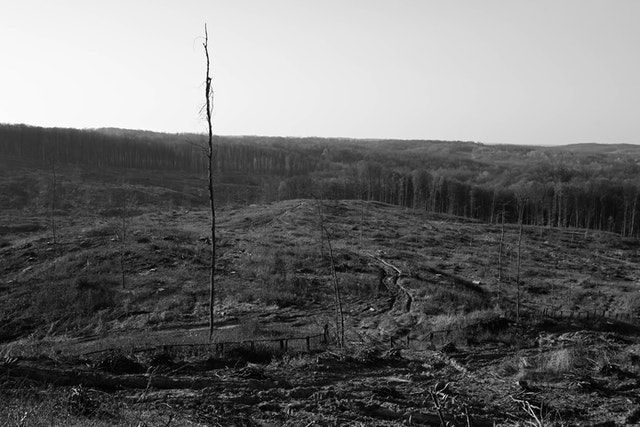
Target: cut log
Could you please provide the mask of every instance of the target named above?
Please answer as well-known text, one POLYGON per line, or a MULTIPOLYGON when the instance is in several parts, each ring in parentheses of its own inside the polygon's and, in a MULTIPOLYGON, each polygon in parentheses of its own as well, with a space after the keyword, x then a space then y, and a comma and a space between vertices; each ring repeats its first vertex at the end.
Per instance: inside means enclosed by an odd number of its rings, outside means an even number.
POLYGON ((103 372, 66 368, 68 369, 36 366, 28 364, 20 363, 16 364, 6 364, 0 365, 0 376, 5 376, 17 378, 26 378, 34 381, 61 386, 75 386, 79 385, 105 391, 111 391, 127 389, 185 389, 198 390, 223 384, 227 386, 250 387, 254 389, 266 389, 276 387, 277 383, 269 379, 261 380, 241 380, 230 378, 212 378, 181 376, 172 377, 154 374, 136 374, 116 375, 103 372))

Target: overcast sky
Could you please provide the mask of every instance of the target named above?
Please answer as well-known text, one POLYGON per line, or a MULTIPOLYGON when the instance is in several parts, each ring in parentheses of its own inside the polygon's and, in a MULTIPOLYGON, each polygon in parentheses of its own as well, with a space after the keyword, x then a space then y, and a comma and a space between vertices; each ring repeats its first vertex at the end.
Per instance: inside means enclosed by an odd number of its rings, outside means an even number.
POLYGON ((640 143, 640 0, 245 0, 103 1, 81 0, 0 0, 0 122, 72 127, 122 127, 174 132, 205 132, 205 124, 199 111, 203 101, 204 57, 201 42, 204 22, 208 22, 214 71, 215 109, 215 134, 357 137, 468 140, 490 143, 551 144, 586 142, 617 142, 640 143))

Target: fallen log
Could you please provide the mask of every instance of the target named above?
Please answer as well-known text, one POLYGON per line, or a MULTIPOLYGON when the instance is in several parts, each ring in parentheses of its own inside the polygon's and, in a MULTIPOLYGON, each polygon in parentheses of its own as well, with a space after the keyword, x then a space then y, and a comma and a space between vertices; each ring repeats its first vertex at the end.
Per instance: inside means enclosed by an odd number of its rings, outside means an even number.
POLYGON ((240 385, 257 389, 275 388, 278 384, 268 379, 262 380, 252 379, 246 380, 228 379, 213 377, 198 377, 186 376, 172 377, 150 373, 144 374, 130 374, 118 375, 97 371, 91 371, 82 369, 45 367, 19 363, 0 365, 0 376, 29 379, 38 382, 62 386, 82 386, 105 391, 113 391, 127 389, 185 389, 198 390, 223 384, 227 386, 240 385))

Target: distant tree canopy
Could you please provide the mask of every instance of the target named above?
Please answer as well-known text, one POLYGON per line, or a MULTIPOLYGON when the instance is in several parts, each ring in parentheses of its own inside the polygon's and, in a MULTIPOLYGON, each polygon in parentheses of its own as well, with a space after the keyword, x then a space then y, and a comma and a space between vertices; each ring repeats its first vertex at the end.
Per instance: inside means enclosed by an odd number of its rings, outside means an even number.
MULTIPOLYGON (((87 130, 33 127, 22 125, 1 125, 0 130, 0 153, 6 156, 13 156, 31 159, 47 164, 53 160, 57 162, 108 168, 130 168, 191 171, 198 172, 206 171, 206 162, 200 154, 206 143, 204 135, 194 134, 166 134, 146 132, 99 130, 87 130)), ((219 160, 216 169, 220 172, 241 171, 251 173, 281 174, 287 176, 303 173, 311 166, 304 153, 298 153, 243 141, 223 141, 216 156, 219 160)))
MULTIPOLYGON (((469 142, 260 137, 218 137, 215 169, 222 182, 235 190, 233 199, 246 198, 245 202, 314 197, 374 200, 427 211, 470 217, 494 223, 504 209, 507 221, 516 222, 521 208, 524 223, 557 227, 580 227, 617 232, 624 236, 638 236, 640 229, 638 210, 640 186, 640 146, 624 145, 579 144, 559 147, 488 145, 469 142)), ((101 168, 121 168, 182 171, 198 174, 206 172, 206 163, 200 151, 206 141, 203 134, 171 134, 115 129, 84 130, 34 127, 23 125, 0 125, 0 156, 27 160, 45 166, 53 162, 101 168)))

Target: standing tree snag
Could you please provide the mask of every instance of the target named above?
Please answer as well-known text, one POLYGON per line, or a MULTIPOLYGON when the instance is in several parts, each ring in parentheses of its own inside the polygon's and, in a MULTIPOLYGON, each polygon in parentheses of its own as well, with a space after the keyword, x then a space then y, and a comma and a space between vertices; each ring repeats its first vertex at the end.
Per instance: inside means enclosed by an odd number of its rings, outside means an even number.
POLYGON ((516 284, 517 288, 516 311, 516 316, 518 323, 520 320, 520 307, 521 303, 520 280, 521 258, 521 248, 523 229, 523 219, 524 205, 520 208, 519 217, 519 228, 518 241, 517 248, 518 246, 517 255, 517 261, 516 284))
POLYGON ((332 248, 330 235, 323 223, 322 227, 326 237, 330 260, 331 271, 334 288, 334 296, 336 315, 336 329, 339 347, 341 348, 345 348, 345 334, 344 317, 339 284, 335 267, 335 263, 332 248))
POLYGON ((318 215, 319 233, 320 253, 321 259, 324 263, 325 256, 324 245, 324 228, 323 211, 323 207, 322 203, 320 199, 316 199, 316 204, 318 215))
POLYGON ((210 60, 208 48, 208 36, 207 27, 205 23, 205 39, 203 45, 206 58, 206 77, 205 86, 206 114, 208 129, 208 148, 207 152, 208 168, 208 185, 211 216, 211 234, 210 238, 211 242, 210 279, 209 323, 209 339, 212 340, 214 328, 213 322, 214 314, 215 290, 215 257, 216 253, 215 232, 215 210, 213 180, 213 144, 212 121, 213 96, 212 85, 212 80, 210 76, 210 60))
POLYGON ((55 159, 52 158, 51 163, 52 179, 51 200, 50 221, 52 233, 52 236, 54 247, 57 243, 57 239, 55 218, 56 200, 56 193, 57 179, 55 167, 55 159))
POLYGON ((505 222, 505 212, 504 207, 501 214, 501 231, 499 244, 498 261, 498 279, 499 283, 502 283, 502 258, 504 243, 504 236, 505 232, 504 228, 505 222))
POLYGON ((520 275, 521 265, 521 251, 523 228, 524 216, 525 208, 528 202, 528 198, 524 186, 515 191, 517 205, 516 206, 518 217, 519 230, 517 248, 516 282, 517 289, 516 308, 516 317, 518 322, 520 321, 521 291, 520 275))
POLYGON ((331 241, 331 237, 324 221, 324 206, 321 199, 316 199, 320 229, 321 251, 322 260, 324 261, 323 237, 326 238, 330 263, 334 294, 336 334, 339 347, 344 349, 345 343, 345 337, 344 314, 342 304, 340 288, 336 270, 331 241))
POLYGON ((123 289, 125 289, 126 280, 125 257, 126 246, 127 230, 127 191, 124 185, 124 177, 123 180, 122 190, 121 211, 121 228, 120 237, 120 256, 121 278, 121 284, 123 289))

